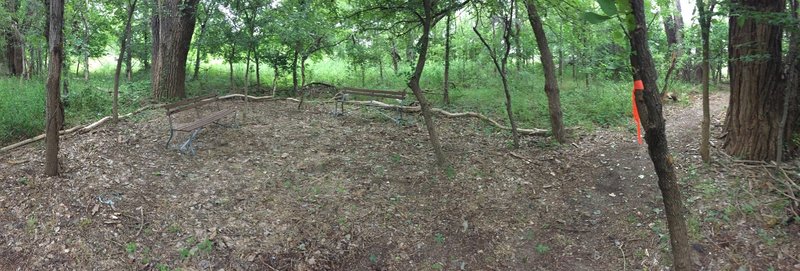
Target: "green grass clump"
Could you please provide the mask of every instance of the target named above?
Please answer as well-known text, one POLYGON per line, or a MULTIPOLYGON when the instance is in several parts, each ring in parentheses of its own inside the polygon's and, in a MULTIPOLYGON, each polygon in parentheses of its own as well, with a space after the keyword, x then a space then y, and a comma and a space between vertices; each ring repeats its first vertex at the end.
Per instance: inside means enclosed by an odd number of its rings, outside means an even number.
POLYGON ((44 128, 45 109, 44 80, 26 80, 22 81, 17 78, 9 77, 2 77, 0 80, 0 143, 7 143, 34 136, 39 134, 44 128))

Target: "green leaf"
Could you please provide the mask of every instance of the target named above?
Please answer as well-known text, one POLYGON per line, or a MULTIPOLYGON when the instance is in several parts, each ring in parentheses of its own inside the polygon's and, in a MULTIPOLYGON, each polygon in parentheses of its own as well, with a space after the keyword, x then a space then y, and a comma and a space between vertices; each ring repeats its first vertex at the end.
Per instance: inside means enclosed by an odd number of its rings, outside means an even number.
POLYGON ((609 16, 613 16, 617 14, 618 10, 616 6, 615 0, 597 0, 597 1, 605 15, 609 16))
POLYGON ((598 14, 593 12, 584 12, 583 17, 585 19, 592 24, 598 24, 603 22, 609 19, 611 19, 611 17, 603 15, 598 14))

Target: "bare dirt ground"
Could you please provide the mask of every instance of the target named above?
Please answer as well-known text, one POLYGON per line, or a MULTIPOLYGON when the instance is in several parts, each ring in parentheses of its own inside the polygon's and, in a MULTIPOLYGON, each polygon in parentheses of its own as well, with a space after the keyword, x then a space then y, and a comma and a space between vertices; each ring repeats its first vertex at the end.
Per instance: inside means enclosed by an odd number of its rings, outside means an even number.
MULTIPOLYGON (((245 115, 239 128, 211 127, 200 133, 197 156, 182 155, 173 147, 164 149, 168 126, 163 110, 151 110, 131 120, 62 140, 62 177, 43 177, 43 144, 31 145, 2 155, 0 164, 0 270, 510 270, 665 270, 670 263, 669 244, 656 179, 645 146, 638 145, 630 127, 578 132, 569 144, 558 146, 543 138, 525 138, 521 149, 511 150, 507 133, 495 132, 474 119, 437 119, 446 151, 453 166, 445 170, 434 169, 426 132, 420 123, 401 127, 370 111, 358 110, 344 117, 329 116, 330 105, 296 109, 296 104, 284 101, 249 103, 228 100, 223 107, 238 107, 245 115)), ((697 154, 701 111, 697 98, 686 104, 666 105, 670 146, 674 152, 689 213, 689 226, 698 270, 800 270, 800 222, 787 220, 789 203, 774 193, 767 170, 735 163, 714 149, 718 162, 703 167, 697 154)), ((714 136, 719 136, 728 94, 716 93, 712 98, 714 136)))

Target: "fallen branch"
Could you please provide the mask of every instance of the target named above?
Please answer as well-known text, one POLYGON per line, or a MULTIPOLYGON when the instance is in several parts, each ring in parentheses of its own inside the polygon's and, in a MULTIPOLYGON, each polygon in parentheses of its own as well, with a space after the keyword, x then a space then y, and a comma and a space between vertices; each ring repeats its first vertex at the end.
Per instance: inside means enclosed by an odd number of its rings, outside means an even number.
MULTIPOLYGON (((511 128, 503 125, 496 121, 482 114, 473 112, 453 113, 437 108, 431 108, 431 112, 434 112, 448 118, 457 118, 466 117, 477 118, 489 123, 498 128, 504 130, 511 130, 511 128)), ((394 110, 409 113, 417 113, 421 111, 420 106, 412 106, 392 105, 376 101, 349 101, 346 103, 361 105, 377 107, 390 110, 394 110)), ((517 129, 520 134, 536 136, 544 136, 548 134, 550 130, 538 129, 522 129, 517 129)))
POLYGON ((265 96, 259 97, 247 95, 239 94, 228 94, 230 95, 221 96, 217 98, 221 100, 235 98, 246 98, 250 100, 280 100, 280 98, 274 98, 274 96, 265 96))
MULTIPOLYGON (((75 133, 85 133, 93 129, 98 127, 106 122, 112 118, 111 116, 106 116, 95 122, 91 124, 85 126, 83 125, 79 125, 66 130, 59 131, 59 135, 65 135, 75 133)), ((47 134, 41 134, 41 135, 7 146, 0 149, 0 153, 1 153, 45 139, 47 134)), ((120 119, 124 119, 149 109, 154 108, 158 108, 164 105, 159 104, 157 105, 148 105, 138 109, 133 112, 120 116, 120 119)))
MULTIPOLYGON (((31 143, 45 139, 46 135, 47 134, 41 134, 41 135, 10 145, 2 148, 0 148, 0 153, 14 149, 31 143)), ((72 133, 84 127, 84 126, 79 125, 79 126, 74 127, 67 130, 63 130, 59 131, 59 135, 62 135, 72 133)))

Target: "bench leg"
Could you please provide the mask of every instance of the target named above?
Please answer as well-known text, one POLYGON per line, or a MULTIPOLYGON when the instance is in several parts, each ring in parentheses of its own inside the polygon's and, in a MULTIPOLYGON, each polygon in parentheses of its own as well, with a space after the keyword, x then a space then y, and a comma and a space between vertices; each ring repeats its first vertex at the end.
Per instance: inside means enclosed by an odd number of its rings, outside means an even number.
POLYGON ((344 109, 344 100, 338 99, 340 100, 336 100, 334 104, 334 109, 332 113, 333 116, 342 116, 345 114, 344 109), (340 109, 341 107, 341 111, 340 109))
POLYGON ((165 148, 169 148, 169 144, 171 141, 174 135, 174 130, 170 129, 170 135, 168 140, 165 146, 165 148))
POLYGON ((196 152, 192 143, 202 129, 203 128, 199 128, 195 130, 194 130, 187 141, 181 145, 180 150, 182 152, 186 152, 188 148, 188 150, 192 156, 196 154, 196 152))

